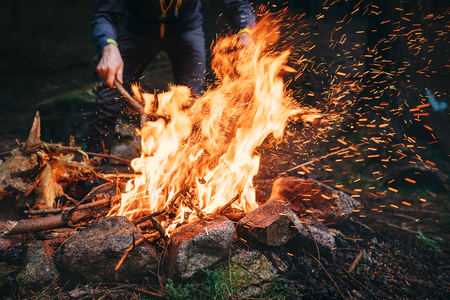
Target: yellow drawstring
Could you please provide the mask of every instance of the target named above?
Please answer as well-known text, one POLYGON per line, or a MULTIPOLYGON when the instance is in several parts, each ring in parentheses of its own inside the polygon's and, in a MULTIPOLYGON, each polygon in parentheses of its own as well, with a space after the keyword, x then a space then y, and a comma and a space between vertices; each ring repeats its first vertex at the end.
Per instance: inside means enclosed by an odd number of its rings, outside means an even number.
MULTIPOLYGON (((167 15, 167 11, 168 11, 173 2, 173 0, 171 0, 169 4, 167 6, 164 0, 160 0, 160 4, 162 12, 162 14, 160 18, 161 24, 160 30, 160 34, 161 38, 164 38, 165 29, 165 25, 164 21, 165 21, 167 15)), ((179 13, 179 8, 182 2, 182 0, 177 0, 177 3, 175 7, 175 17, 178 17, 179 13)))
POLYGON ((178 10, 182 2, 182 0, 177 0, 177 3, 175 9, 175 17, 178 17, 179 13, 178 14, 178 10))

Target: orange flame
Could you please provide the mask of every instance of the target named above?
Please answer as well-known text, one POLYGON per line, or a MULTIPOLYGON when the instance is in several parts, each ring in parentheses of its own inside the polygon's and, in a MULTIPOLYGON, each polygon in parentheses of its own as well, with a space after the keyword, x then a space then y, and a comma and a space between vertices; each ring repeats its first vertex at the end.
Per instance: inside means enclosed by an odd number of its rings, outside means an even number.
POLYGON ((153 112, 157 106, 156 114, 160 117, 155 121, 150 121, 138 132, 141 136, 142 156, 132 161, 132 166, 138 176, 127 183, 127 192, 123 194, 121 203, 112 210, 111 214, 120 215, 133 219, 168 208, 177 215, 168 229, 168 232, 179 224, 216 211, 237 195, 241 196, 232 206, 247 212, 257 208, 252 180, 259 170, 260 157, 255 153, 255 149, 271 134, 277 139, 281 138, 289 118, 294 115, 305 120, 311 120, 318 116, 317 112, 295 106, 293 100, 286 91, 280 72, 291 71, 286 65, 290 51, 276 52, 273 45, 279 38, 279 28, 274 27, 268 16, 261 19, 252 31, 252 44, 240 48, 238 36, 234 35, 221 38, 213 49, 212 67, 218 79, 215 87, 210 89, 197 99, 191 99, 189 88, 182 86, 171 86, 169 91, 158 96, 136 93, 138 88, 134 86, 135 96, 145 102, 145 112, 153 112))

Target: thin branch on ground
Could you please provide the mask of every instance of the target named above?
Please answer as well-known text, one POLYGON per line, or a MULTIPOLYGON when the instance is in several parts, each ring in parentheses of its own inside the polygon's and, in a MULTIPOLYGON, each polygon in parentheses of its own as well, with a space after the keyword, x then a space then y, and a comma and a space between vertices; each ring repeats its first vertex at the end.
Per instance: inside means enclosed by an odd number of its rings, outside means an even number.
POLYGON ((348 275, 349 277, 360 285, 370 293, 374 298, 378 300, 380 298, 378 298, 374 295, 372 291, 371 291, 364 285, 354 278, 345 267, 341 259, 338 257, 339 260, 341 265, 344 270, 348 275))
POLYGON ((344 295, 342 293, 336 283, 328 272, 318 259, 308 252, 307 252, 302 249, 298 249, 300 250, 306 254, 307 254, 313 258, 322 268, 330 279, 339 293, 343 299, 345 299, 344 295))
POLYGON ((354 260, 349 270, 347 271, 350 273, 352 273, 353 272, 355 268, 362 256, 364 252, 365 251, 361 250, 354 260))

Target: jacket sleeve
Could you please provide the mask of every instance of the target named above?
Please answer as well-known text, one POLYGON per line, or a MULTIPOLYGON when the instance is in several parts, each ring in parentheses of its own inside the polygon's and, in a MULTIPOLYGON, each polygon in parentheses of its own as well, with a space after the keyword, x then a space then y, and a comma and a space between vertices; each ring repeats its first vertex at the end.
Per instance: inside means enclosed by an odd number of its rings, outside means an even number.
POLYGON ((241 29, 249 27, 255 24, 254 8, 249 4, 247 0, 223 0, 221 1, 224 10, 224 14, 231 23, 234 29, 241 29))
POLYGON ((119 23, 121 18, 124 14, 125 10, 125 0, 97 0, 96 2, 94 14, 91 21, 92 27, 92 36, 94 40, 96 46, 101 54, 102 48, 108 44, 107 40, 110 39, 117 40, 117 27, 119 23))

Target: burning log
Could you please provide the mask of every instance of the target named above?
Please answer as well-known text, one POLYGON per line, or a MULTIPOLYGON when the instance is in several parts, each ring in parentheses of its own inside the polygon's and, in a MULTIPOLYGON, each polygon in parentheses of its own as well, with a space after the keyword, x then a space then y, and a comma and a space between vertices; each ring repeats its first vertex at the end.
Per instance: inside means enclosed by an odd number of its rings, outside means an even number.
MULTIPOLYGON (((208 214, 222 214, 229 209, 247 213, 257 208, 256 192, 252 179, 258 172, 260 157, 256 151, 268 136, 281 141, 288 121, 294 119, 305 122, 311 122, 323 116, 317 110, 299 106, 285 89, 282 75, 288 68, 290 50, 281 51, 272 47, 279 37, 273 25, 255 27, 253 45, 238 52, 232 50, 237 41, 235 36, 229 36, 218 42, 214 49, 213 69, 218 78, 216 86, 194 100, 188 88, 183 86, 170 86, 169 91, 156 95, 142 93, 138 86, 132 86, 135 99, 115 84, 131 106, 141 115, 141 128, 137 131, 141 137, 142 156, 132 161, 137 176, 131 180, 120 204, 113 208, 112 215, 121 215, 133 220, 165 209, 172 219, 164 226, 168 233, 184 222, 191 222, 208 214), (146 115, 152 115, 151 121, 146 115)), ((232 217, 238 220, 243 215, 239 213, 232 217)))
POLYGON ((299 216, 304 215, 313 215, 327 224, 341 224, 348 218, 351 213, 361 205, 358 201, 351 197, 341 191, 336 190, 320 182, 313 179, 303 179, 296 177, 286 177, 277 179, 274 183, 270 199, 281 198, 287 203, 289 208, 299 216))
POLYGON ((284 244, 297 235, 304 229, 299 219, 288 207, 282 199, 272 199, 248 214, 237 223, 237 232, 238 236, 246 239, 251 238, 271 246, 279 246, 284 244))

